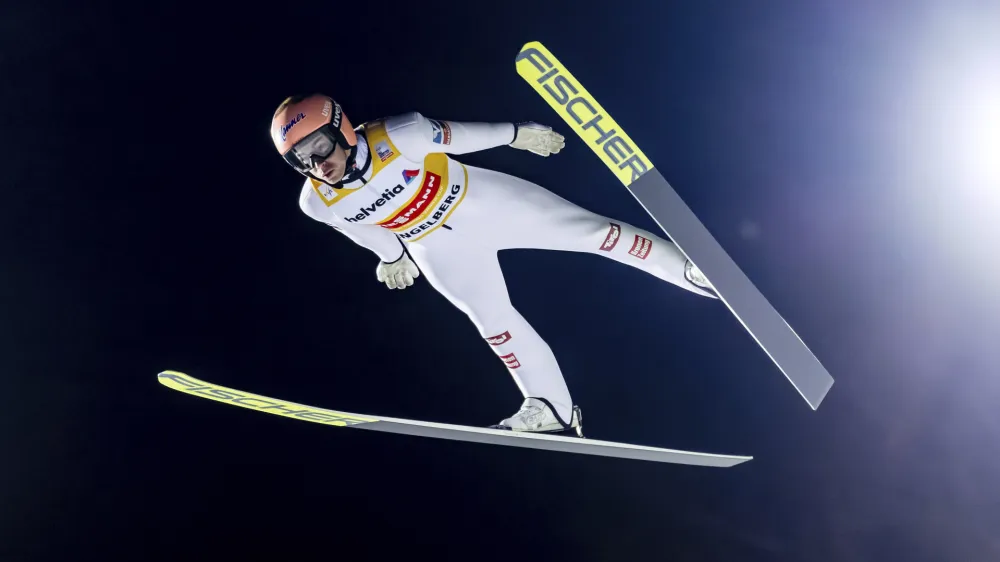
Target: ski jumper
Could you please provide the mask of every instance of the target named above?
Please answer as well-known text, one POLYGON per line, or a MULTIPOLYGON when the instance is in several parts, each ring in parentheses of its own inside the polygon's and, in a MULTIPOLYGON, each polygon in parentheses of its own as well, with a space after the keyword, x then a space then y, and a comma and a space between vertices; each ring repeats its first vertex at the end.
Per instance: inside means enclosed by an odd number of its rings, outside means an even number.
POLYGON ((509 123, 460 122, 430 119, 414 112, 367 123, 358 129, 357 165, 363 175, 339 189, 310 178, 303 185, 299 204, 304 214, 333 227, 386 262, 402 258, 404 247, 432 286, 466 315, 512 376, 523 396, 548 399, 562 419, 570 420, 573 402, 553 351, 511 304, 497 254, 499 250, 521 248, 584 252, 602 256, 639 269, 682 288, 704 296, 713 296, 685 279, 685 257, 672 242, 628 224, 590 212, 533 183, 502 173, 463 164, 449 157, 506 145, 515 139, 516 125, 509 123))

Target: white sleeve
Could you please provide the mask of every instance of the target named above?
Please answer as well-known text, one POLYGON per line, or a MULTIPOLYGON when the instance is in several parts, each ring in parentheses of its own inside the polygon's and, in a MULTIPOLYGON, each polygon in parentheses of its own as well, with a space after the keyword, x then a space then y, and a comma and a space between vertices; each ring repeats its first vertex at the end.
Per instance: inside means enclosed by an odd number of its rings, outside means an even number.
POLYGON ((463 122, 427 118, 416 111, 386 119, 386 130, 392 141, 404 155, 411 159, 422 160, 427 154, 436 153, 463 154, 479 151, 510 144, 515 139, 516 127, 513 123, 463 122))
POLYGON ((304 189, 299 201, 301 210, 309 217, 332 227, 360 246, 365 248, 376 254, 381 261, 388 263, 398 260, 404 252, 403 243, 395 234, 377 225, 359 224, 353 224, 331 214, 321 217, 314 213, 310 204, 310 195, 312 191, 308 184, 304 189))

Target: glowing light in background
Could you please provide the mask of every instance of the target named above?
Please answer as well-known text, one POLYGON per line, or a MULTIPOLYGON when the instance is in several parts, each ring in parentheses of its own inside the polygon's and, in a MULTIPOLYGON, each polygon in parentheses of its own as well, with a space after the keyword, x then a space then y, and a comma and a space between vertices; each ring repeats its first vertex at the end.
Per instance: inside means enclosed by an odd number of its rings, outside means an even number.
MULTIPOLYGON (((969 185, 980 187, 991 191, 980 194, 995 208, 1000 195, 997 190, 1000 186, 1000 78, 997 74, 1000 69, 1000 61, 994 61, 992 68, 986 65, 971 69, 968 85, 958 87, 966 99, 955 108, 958 159, 957 168, 963 172, 969 185)), ((1000 51, 1000 43, 996 48, 1000 51)))
MULTIPOLYGON (((918 15, 918 25, 901 37, 897 86, 898 104, 892 110, 897 182, 892 193, 900 212, 886 228, 899 230, 925 246, 928 264, 945 262, 961 279, 953 279, 953 290, 969 291, 992 308, 1000 306, 1000 269, 996 255, 1000 250, 1000 33, 996 32, 1000 16, 1000 7, 944 1, 918 15)), ((940 279, 945 279, 948 272, 942 269, 940 279)))
MULTIPOLYGON (((969 188, 1000 188, 1000 58, 996 55, 1000 50, 1000 41, 994 36, 988 41, 980 41, 974 36, 954 39, 962 45, 946 45, 945 52, 948 57, 943 68, 935 69, 938 79, 927 85, 926 94, 931 102, 924 105, 930 111, 939 113, 946 134, 942 138, 942 155, 954 174, 957 186, 969 188)), ((994 207, 1000 198, 1000 193, 995 189, 990 193, 979 193, 984 202, 994 207)))

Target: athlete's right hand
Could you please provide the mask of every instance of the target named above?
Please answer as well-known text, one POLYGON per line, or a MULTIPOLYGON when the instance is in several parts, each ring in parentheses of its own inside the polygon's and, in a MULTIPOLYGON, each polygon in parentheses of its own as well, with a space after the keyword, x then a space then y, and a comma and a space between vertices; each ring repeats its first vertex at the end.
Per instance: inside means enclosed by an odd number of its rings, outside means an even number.
POLYGON ((414 284, 414 279, 420 276, 419 270, 415 263, 408 256, 405 251, 402 256, 396 261, 388 263, 384 262, 380 262, 376 271, 376 276, 379 282, 384 282, 389 289, 403 289, 414 284))

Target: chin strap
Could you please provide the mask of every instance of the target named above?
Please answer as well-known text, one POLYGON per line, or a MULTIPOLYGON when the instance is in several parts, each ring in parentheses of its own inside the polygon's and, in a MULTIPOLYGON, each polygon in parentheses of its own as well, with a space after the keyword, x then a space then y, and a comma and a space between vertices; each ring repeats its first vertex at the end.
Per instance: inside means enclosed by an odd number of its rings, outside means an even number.
POLYGON ((371 156, 367 141, 362 132, 359 131, 357 145, 349 148, 346 163, 346 167, 349 171, 338 182, 331 184, 307 172, 307 175, 323 183, 326 183, 336 189, 342 189, 345 184, 360 180, 364 184, 368 183, 364 178, 371 164, 371 156), (364 159, 364 163, 359 167, 357 162, 359 154, 364 159))

